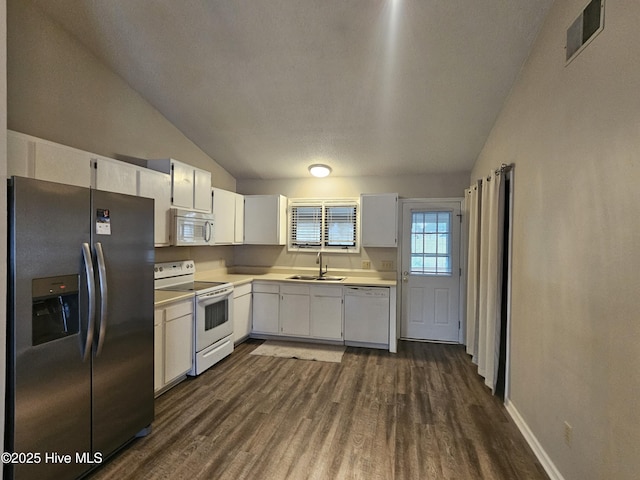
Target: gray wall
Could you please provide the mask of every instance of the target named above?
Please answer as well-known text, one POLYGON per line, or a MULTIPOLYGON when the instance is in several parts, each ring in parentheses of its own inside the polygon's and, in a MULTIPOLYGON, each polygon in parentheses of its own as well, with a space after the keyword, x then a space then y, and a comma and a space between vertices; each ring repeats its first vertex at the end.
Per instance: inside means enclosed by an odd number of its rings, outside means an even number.
POLYGON ((259 180, 237 179, 237 191, 244 194, 266 194, 279 193, 291 198, 300 197, 357 196, 361 193, 398 193, 401 197, 430 198, 459 197, 463 195, 468 182, 468 172, 460 172, 456 174, 444 174, 385 177, 366 176, 362 177, 328 177, 320 179, 309 177, 305 179, 259 180))
MULTIPOLYGON (((238 179, 237 191, 244 194, 280 194, 293 198, 357 197, 362 193, 396 193, 405 198, 450 198, 463 196, 468 180, 468 171, 455 174, 402 176, 392 177, 336 177, 297 179, 263 180, 248 180, 238 179)), ((315 268, 316 254, 303 252, 289 253, 286 247, 262 246, 244 246, 235 248, 234 257, 235 265, 249 265, 315 268)), ((393 261, 394 269, 397 265, 397 250, 393 248, 363 248, 360 253, 344 254, 328 254, 324 256, 329 265, 329 269, 361 269, 363 261, 371 261, 371 271, 382 271, 382 261, 393 261)))
MULTIPOLYGON (((6 349, 6 290, 7 268, 6 260, 7 256, 7 214, 6 201, 7 197, 6 182, 0 182, 0 258, 3 258, 0 262, 0 431, 4 432, 5 406, 5 379, 6 371, 5 367, 6 349)), ((0 178, 5 178, 7 170, 6 149, 6 97, 6 72, 6 4, 5 0, 0 0, 0 178)), ((4 434, 0 440, 0 451, 4 451, 4 434)), ((4 477, 0 468, 0 480, 4 477)))
POLYGON ((235 191, 235 179, 187 138, 121 78, 111 71, 76 40, 46 16, 28 0, 9 0, 7 4, 8 30, 7 37, 8 59, 8 128, 17 131, 113 158, 174 158, 212 172, 212 185, 235 191))
POLYGON ((515 188, 513 250, 513 304, 511 339, 511 402, 565 479, 637 479, 640 468, 640 424, 637 407, 640 396, 640 208, 640 30, 636 24, 640 14, 640 3, 636 0, 606 0, 605 30, 573 61, 565 67, 565 31, 587 2, 583 0, 567 0, 555 2, 531 54, 470 176, 475 180, 502 163, 515 163, 515 188), (573 444, 568 447, 563 438, 565 420, 573 427, 573 444))

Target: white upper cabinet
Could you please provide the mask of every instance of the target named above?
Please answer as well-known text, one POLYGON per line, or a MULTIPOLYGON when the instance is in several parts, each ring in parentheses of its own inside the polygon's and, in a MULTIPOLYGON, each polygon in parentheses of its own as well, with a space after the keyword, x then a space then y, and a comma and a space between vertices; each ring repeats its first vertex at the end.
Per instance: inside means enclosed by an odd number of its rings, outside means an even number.
POLYGON ((170 166, 170 173, 172 182, 171 197, 171 202, 174 207, 186 209, 193 209, 194 193, 195 189, 194 178, 194 172, 191 166, 177 162, 172 162, 170 166))
POLYGON ((53 144, 42 142, 36 142, 35 147, 35 173, 33 177, 37 179, 86 187, 90 187, 92 178, 91 165, 92 157, 90 153, 61 145, 53 144))
POLYGON ((25 135, 8 130, 7 133, 7 176, 33 177, 35 149, 35 142, 25 135))
POLYGON ((215 219, 215 244, 233 244, 235 237, 235 211, 236 205, 234 192, 230 192, 219 188, 211 188, 212 202, 212 209, 215 219))
POLYGON ((361 243, 363 247, 397 247, 398 243, 398 193, 390 193, 388 194, 365 194, 361 195, 361 243))
POLYGON ((7 145, 8 155, 7 170, 8 176, 14 175, 72 185, 95 188, 99 190, 153 198, 155 202, 155 246, 169 245, 171 182, 169 175, 128 163, 101 156, 17 132, 7 131, 7 145))
POLYGON ((155 232, 154 237, 156 246, 168 246, 170 243, 170 202, 171 182, 170 175, 145 168, 139 168, 137 172, 137 195, 143 197, 152 198, 155 200, 154 207, 155 232))
POLYGON ((287 201, 286 197, 279 195, 245 195, 244 200, 244 244, 286 245, 286 226, 287 220, 286 215, 287 201))
POLYGON ((211 212, 211 197, 210 193, 211 189, 211 173, 194 167, 193 169, 194 185, 193 209, 202 211, 211 212))
POLYGON ((234 244, 244 244, 244 196, 241 194, 235 193, 235 217, 234 240, 234 244))
POLYGON ((209 172, 169 158, 170 159, 147 160, 147 167, 171 175, 171 206, 178 208, 207 212, 211 212, 211 173, 209 172))
POLYGON ((215 217, 215 244, 242 244, 244 231, 244 196, 239 194, 214 187, 211 189, 212 193, 212 211, 215 217))
POLYGON ((98 190, 131 195, 137 195, 137 171, 141 168, 131 164, 103 157, 94 157, 92 161, 94 172, 94 176, 93 186, 98 190))
POLYGON ((92 154, 70 147, 58 144, 16 132, 7 131, 7 149, 8 153, 7 170, 8 176, 15 175, 53 182, 86 187, 90 187, 92 183, 92 170, 91 166, 92 154))

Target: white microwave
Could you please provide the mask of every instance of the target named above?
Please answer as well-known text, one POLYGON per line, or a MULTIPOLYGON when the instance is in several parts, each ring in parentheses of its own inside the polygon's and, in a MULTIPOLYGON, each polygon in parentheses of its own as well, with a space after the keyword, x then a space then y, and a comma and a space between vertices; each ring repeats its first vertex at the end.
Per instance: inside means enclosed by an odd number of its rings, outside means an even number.
POLYGON ((171 211, 171 245, 178 246, 187 246, 210 245, 214 245, 214 215, 209 213, 195 212, 194 211, 172 208, 171 211))

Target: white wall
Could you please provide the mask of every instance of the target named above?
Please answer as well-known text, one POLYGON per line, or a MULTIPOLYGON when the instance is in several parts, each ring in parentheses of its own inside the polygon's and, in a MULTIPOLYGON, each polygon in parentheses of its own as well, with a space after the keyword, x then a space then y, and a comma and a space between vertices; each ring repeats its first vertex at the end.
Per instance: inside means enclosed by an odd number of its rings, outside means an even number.
POLYGON ((9 0, 7 6, 8 28, 8 125, 10 129, 113 158, 174 158, 212 172, 212 185, 235 191, 235 179, 187 138, 121 78, 111 71, 75 39, 45 15, 28 0, 9 0))
POLYGON ((606 0, 605 29, 572 63, 565 67, 565 31, 587 2, 583 0, 556 0, 529 58, 470 176, 475 180, 502 163, 515 163, 515 188, 513 250, 513 303, 511 341, 511 401, 561 474, 566 479, 637 479, 640 468, 640 424, 637 406, 640 399, 640 70, 640 3, 636 0, 606 0), (564 444, 564 420, 573 427, 572 446, 564 444))

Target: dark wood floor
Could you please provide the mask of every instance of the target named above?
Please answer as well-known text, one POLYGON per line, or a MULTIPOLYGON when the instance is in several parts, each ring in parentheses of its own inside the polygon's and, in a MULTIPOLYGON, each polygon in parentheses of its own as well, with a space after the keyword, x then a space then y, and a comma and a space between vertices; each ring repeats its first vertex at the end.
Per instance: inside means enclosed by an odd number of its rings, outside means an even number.
POLYGON ((348 348, 341 364, 248 355, 261 341, 251 340, 237 347, 233 355, 198 377, 185 381, 156 400, 156 418, 151 436, 135 441, 92 475, 91 479, 266 479, 331 479, 407 479, 477 479, 504 480, 548 478, 505 410, 501 401, 490 394, 461 346, 423 343, 400 342, 398 355, 371 349, 348 348))

